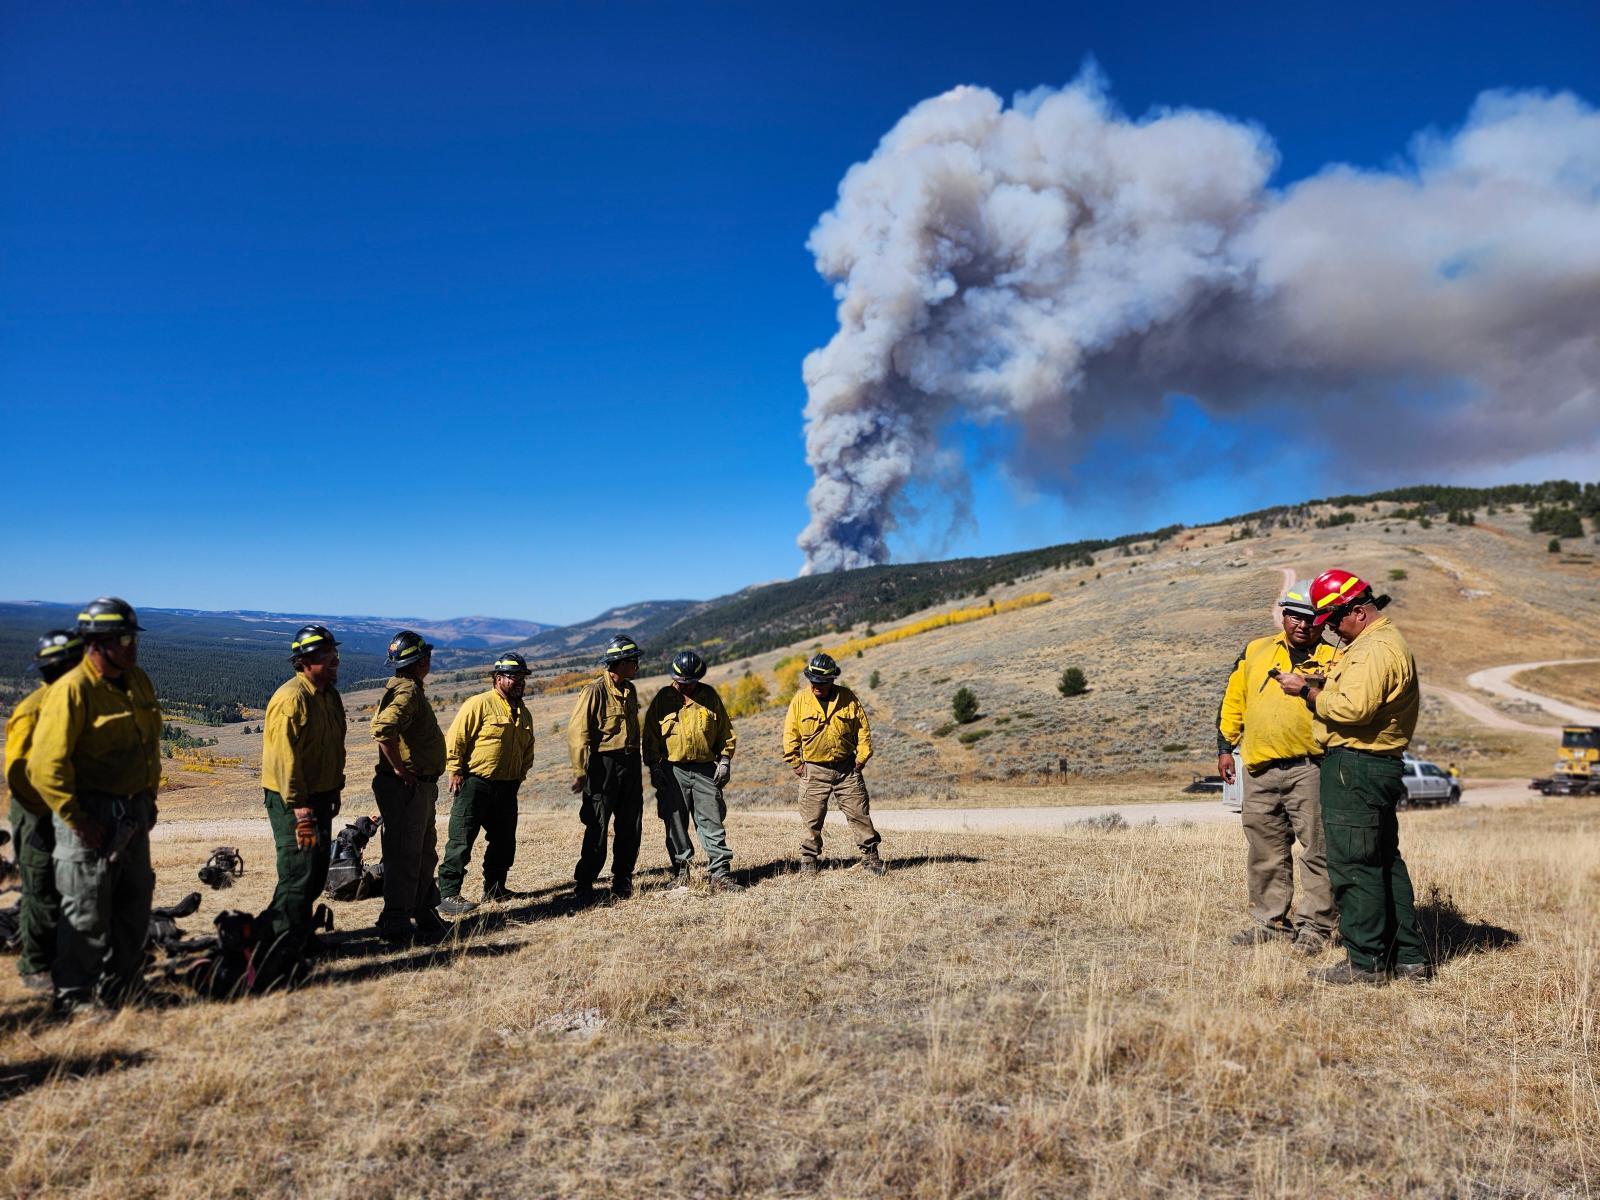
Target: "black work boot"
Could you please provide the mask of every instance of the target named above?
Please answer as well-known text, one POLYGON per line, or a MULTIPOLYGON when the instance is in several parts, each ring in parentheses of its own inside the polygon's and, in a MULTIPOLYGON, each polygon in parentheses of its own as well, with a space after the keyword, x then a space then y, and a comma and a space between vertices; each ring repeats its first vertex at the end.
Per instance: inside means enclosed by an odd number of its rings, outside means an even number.
POLYGON ((465 915, 475 910, 479 906, 459 895, 443 897, 437 907, 437 912, 442 915, 456 917, 465 915))
POLYGON ((865 851, 860 864, 864 870, 876 876, 884 876, 887 872, 887 867, 880 857, 876 849, 865 851))
POLYGON ((804 857, 800 860, 799 873, 802 878, 814 879, 819 875, 820 867, 817 859, 813 857, 804 857))
POLYGON ((745 891, 745 886, 733 881, 728 874, 718 874, 710 877, 708 881, 708 890, 714 893, 721 892, 732 893, 745 891))
POLYGON ((1421 983, 1430 981, 1434 975, 1434 969, 1432 963, 1396 964, 1393 970, 1393 977, 1398 980, 1421 983))
POLYGON ((376 931, 380 938, 386 942, 397 945, 409 944, 414 940, 415 932, 410 917, 400 913, 385 912, 380 914, 376 924, 376 931))
POLYGON ((424 944, 437 944, 450 938, 454 931, 452 926, 443 921, 433 909, 423 909, 415 914, 415 940, 424 944))
POLYGON ((503 879, 492 882, 486 882, 483 894, 483 902, 487 903, 512 901, 521 898, 522 894, 509 889, 503 879))
POLYGON ((631 899, 634 893, 634 888, 631 880, 622 880, 614 879, 611 888, 611 894, 614 899, 619 900, 631 899))
POLYGON ((1357 967, 1347 959, 1345 961, 1328 967, 1308 971, 1308 977, 1314 981, 1335 985, 1365 984, 1371 986, 1385 986, 1388 981, 1388 976, 1385 972, 1367 970, 1357 967))

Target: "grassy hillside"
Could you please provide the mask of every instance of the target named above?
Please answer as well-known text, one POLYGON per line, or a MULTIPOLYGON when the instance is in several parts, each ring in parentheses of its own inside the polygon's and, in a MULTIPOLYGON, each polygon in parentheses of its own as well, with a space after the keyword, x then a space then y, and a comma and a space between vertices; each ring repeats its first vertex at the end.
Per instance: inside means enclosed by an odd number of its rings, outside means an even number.
MULTIPOLYGON (((1361 572, 1395 596, 1391 612, 1417 653, 1425 685, 1464 690, 1466 676, 1487 665, 1591 656, 1600 619, 1600 566, 1571 555, 1551 555, 1526 509, 1479 511, 1474 525, 1394 519, 1368 510, 1354 523, 1317 527, 1343 510, 1326 504, 1309 507, 1298 524, 1258 533, 1238 525, 1183 530, 1147 552, 1103 556, 1095 566, 1069 565, 992 589, 985 601, 957 601, 874 627, 880 634, 912 627, 953 609, 1048 592, 1051 602, 939 629, 842 657, 845 678, 867 705, 876 733, 875 802, 885 805, 1073 802, 1087 788, 1101 801, 1106 787, 1175 789, 1215 763, 1215 711, 1226 674, 1244 641, 1271 631, 1285 569, 1300 577, 1336 563, 1361 572), (963 685, 977 694, 981 713, 970 724, 955 724, 951 699, 963 685), (1076 666, 1088 677, 1088 693, 1064 698, 1056 688, 1064 669, 1076 666)), ((785 693, 777 664, 865 633, 869 625, 859 621, 843 630, 716 664, 707 679, 726 690, 748 673, 767 684, 771 706, 737 720, 741 745, 728 801, 735 806, 787 804, 793 784, 777 754, 785 693)), ((1534 776, 1549 771, 1554 745, 1536 734, 1489 732, 1464 717, 1439 693, 1425 689, 1418 751, 1466 769, 1469 778, 1534 776)), ((539 748, 523 805, 572 810, 565 737, 571 693, 529 696, 539 748)), ((259 806, 258 736, 223 729, 215 755, 240 762, 197 772, 175 763, 171 781, 253 815, 259 806)), ((363 796, 374 756, 368 726, 376 691, 358 689, 349 677, 351 778, 363 796)), ((483 670, 442 672, 428 683, 442 720, 489 680, 483 670)), ((1554 726, 1554 719, 1480 693, 1480 701, 1525 723, 1554 726)), ((639 681, 646 699, 667 681, 655 673, 639 681)))
MULTIPOLYGON (((1177 526, 1002 555, 924 563, 892 564, 761 585, 699 604, 679 601, 614 610, 572 630, 555 630, 524 645, 531 655, 563 662, 586 655, 591 660, 612 632, 627 632, 645 647, 649 664, 664 665, 678 647, 695 646, 715 662, 739 659, 790 644, 825 638, 842 629, 900 621, 915 613, 1040 578, 1046 572, 1106 564, 1156 550, 1186 530, 1177 526)), ((1216 522, 1211 528, 1228 528, 1223 537, 1244 540, 1272 532, 1336 528, 1393 513, 1424 528, 1508 508, 1569 513, 1579 521, 1600 517, 1600 485, 1555 481, 1480 489, 1423 485, 1358 496, 1352 495, 1264 509, 1216 522)))

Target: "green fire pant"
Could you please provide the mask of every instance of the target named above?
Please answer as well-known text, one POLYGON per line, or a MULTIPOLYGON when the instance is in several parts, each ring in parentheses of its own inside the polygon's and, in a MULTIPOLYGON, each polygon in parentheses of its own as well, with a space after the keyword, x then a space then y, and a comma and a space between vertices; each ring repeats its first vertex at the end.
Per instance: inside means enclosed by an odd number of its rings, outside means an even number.
POLYGON ((612 855, 612 890, 626 893, 630 890, 641 839, 643 794, 641 759, 637 751, 618 751, 591 754, 580 811, 584 832, 580 856, 573 877, 580 887, 591 886, 598 877, 605 863, 608 831, 614 816, 615 831, 612 855))
POLYGON ((439 892, 442 898, 458 896, 465 881, 474 843, 480 828, 486 836, 483 864, 485 894, 504 886, 515 857, 515 842, 518 819, 517 795, 520 784, 518 780, 495 781, 468 774, 452 804, 445 850, 439 869, 439 892))
POLYGON ((421 781, 409 788, 393 773, 377 772, 371 784, 383 823, 381 834, 383 877, 383 916, 403 920, 436 908, 434 873, 438 861, 436 820, 437 780, 421 781))
POLYGON ((61 898, 55 882, 53 856, 55 842, 53 817, 32 814, 13 799, 9 812, 21 886, 18 973, 25 976, 49 971, 55 958, 57 931, 61 910, 61 898))
POLYGON ((134 822, 139 828, 111 861, 101 850, 90 850, 58 815, 54 819, 54 874, 62 905, 52 974, 56 995, 63 1000, 84 1001, 97 994, 116 1002, 141 981, 154 885, 148 832, 153 820, 153 804, 147 796, 124 798, 82 794, 77 797, 80 810, 98 820, 109 836, 121 819, 134 822))
POLYGON ((656 788, 657 812, 664 824, 667 852, 674 863, 686 864, 693 861, 696 851, 687 826, 691 816, 708 859, 710 876, 727 876, 732 857, 725 831, 726 807, 722 790, 713 783, 715 763, 672 762, 660 776, 662 786, 656 788))
POLYGON ((1412 883, 1398 846, 1397 802, 1405 793, 1401 760, 1332 747, 1324 759, 1321 776, 1321 802, 1326 841, 1328 871, 1339 916, 1340 931, 1352 964, 1364 970, 1386 970, 1394 964, 1424 964, 1428 958, 1415 913, 1412 883))
POLYGON ((277 885, 265 916, 266 924, 263 934, 268 944, 292 957, 302 954, 310 938, 313 905, 326 883, 330 857, 332 811, 339 793, 331 792, 313 796, 311 806, 316 810, 317 838, 314 848, 303 850, 297 845, 293 812, 276 791, 264 790, 265 805, 276 849, 277 885))

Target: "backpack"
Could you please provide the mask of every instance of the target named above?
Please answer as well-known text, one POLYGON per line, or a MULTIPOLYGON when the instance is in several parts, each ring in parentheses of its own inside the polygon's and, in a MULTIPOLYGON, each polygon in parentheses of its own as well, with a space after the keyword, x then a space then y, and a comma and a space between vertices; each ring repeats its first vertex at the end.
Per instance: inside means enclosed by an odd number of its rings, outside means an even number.
POLYGON ((355 901, 382 895, 382 862, 367 867, 363 860, 366 847, 382 826, 381 818, 361 817, 339 832, 330 851, 330 860, 324 894, 329 899, 337 901, 355 901))

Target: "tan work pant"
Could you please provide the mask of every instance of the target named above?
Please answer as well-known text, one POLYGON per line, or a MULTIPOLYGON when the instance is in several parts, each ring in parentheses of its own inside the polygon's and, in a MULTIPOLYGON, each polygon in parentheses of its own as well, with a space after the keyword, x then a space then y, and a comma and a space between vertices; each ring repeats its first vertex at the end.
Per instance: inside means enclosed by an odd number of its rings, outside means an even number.
POLYGON ((869 798, 862 774, 858 769, 844 770, 815 763, 806 763, 799 787, 799 804, 802 820, 807 832, 801 844, 802 858, 816 860, 822 850, 822 834, 830 796, 846 818, 862 853, 876 849, 881 839, 871 820, 869 798))
POLYGON ((1328 872, 1320 800, 1320 767, 1303 762, 1288 767, 1270 767, 1255 775, 1245 771, 1243 782, 1242 823, 1248 846, 1247 865, 1250 917, 1260 925, 1283 928, 1291 924, 1288 917, 1294 894, 1293 846, 1297 839, 1301 846, 1301 897, 1296 925, 1307 926, 1325 936, 1331 934, 1337 919, 1328 872))

